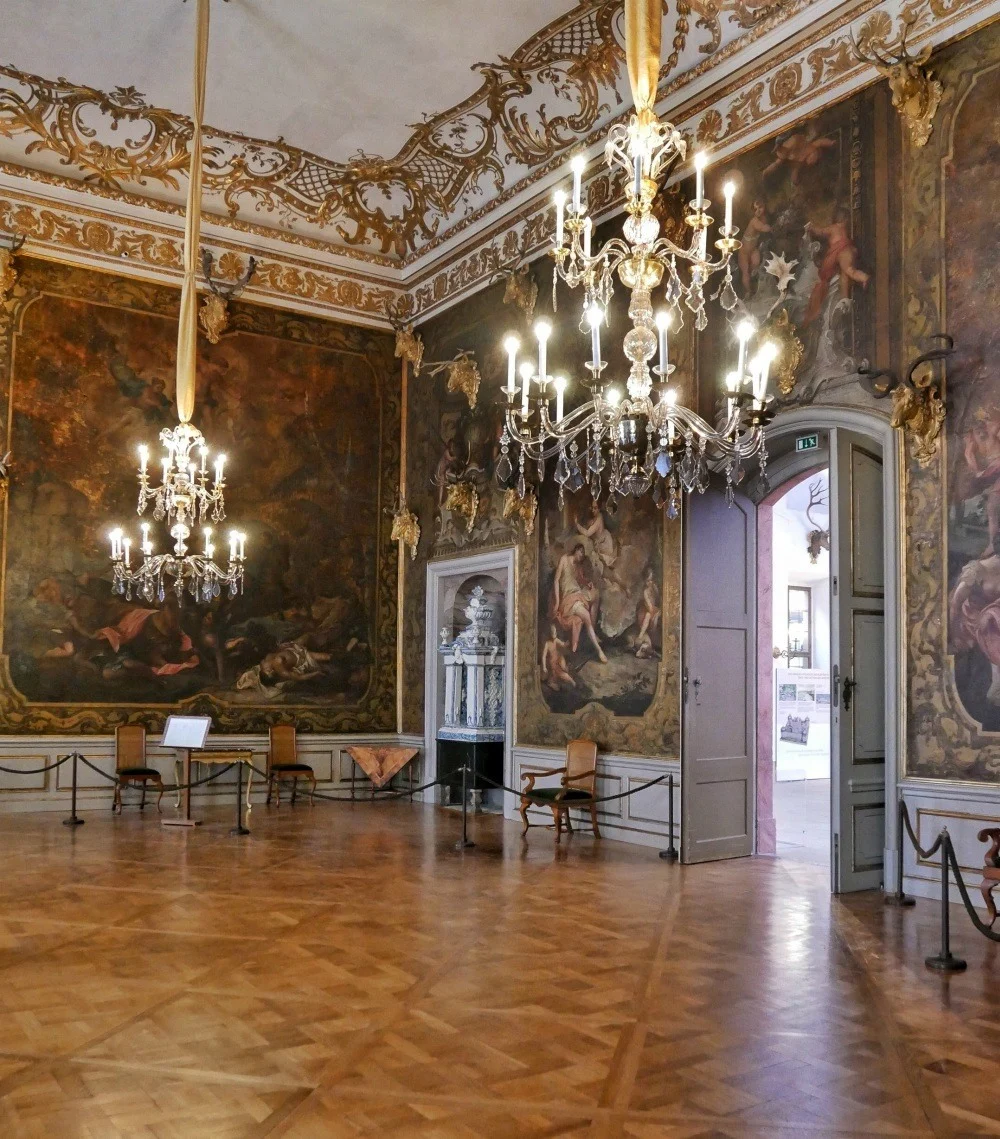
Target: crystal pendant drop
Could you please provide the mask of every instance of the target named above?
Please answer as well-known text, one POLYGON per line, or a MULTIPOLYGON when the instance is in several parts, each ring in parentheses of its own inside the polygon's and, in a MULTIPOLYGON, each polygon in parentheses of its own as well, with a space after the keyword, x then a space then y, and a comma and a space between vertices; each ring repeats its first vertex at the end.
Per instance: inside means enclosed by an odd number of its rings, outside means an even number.
POLYGON ((672 468, 672 460, 669 452, 665 449, 660 449, 656 456, 655 465, 655 470, 660 476, 665 478, 670 472, 672 468))
POLYGON ((506 488, 513 474, 513 465, 504 447, 495 467, 495 475, 498 483, 501 487, 506 488))
POLYGON ((727 276, 719 297, 720 303, 724 310, 731 311, 737 306, 738 299, 732 283, 731 275, 727 273, 727 276))

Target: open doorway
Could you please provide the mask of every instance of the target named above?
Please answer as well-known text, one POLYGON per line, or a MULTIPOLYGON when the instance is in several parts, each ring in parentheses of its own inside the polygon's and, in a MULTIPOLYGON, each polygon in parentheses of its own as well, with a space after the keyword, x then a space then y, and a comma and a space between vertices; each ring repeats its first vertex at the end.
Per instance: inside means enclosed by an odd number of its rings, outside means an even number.
POLYGON ((778 857, 827 868, 830 855, 831 743, 829 470, 824 466, 805 473, 783 487, 771 507, 771 566, 770 585, 772 645, 770 688, 772 707, 775 846, 778 857))
POLYGON ((757 503, 756 588, 757 634, 755 851, 828 867, 832 890, 842 892, 877 887, 892 868, 895 816, 884 807, 894 799, 899 716, 897 473, 894 436, 870 417, 841 409, 798 409, 772 427, 771 489, 757 503))

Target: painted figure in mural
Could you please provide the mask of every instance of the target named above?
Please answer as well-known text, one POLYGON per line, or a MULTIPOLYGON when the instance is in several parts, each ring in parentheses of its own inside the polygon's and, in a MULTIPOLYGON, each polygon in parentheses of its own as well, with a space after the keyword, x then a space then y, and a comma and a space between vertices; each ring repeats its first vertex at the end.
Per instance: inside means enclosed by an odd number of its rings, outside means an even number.
POLYGON ((553 585, 553 608, 558 624, 570 634, 570 647, 573 654, 578 651, 581 631, 585 631, 601 662, 607 664, 607 659, 597 635, 595 627, 600 607, 600 594, 588 570, 584 546, 579 543, 559 560, 553 585))
POLYGON ((826 249, 818 268, 818 279, 813 287, 803 321, 804 326, 811 324, 820 314, 832 280, 838 277, 840 297, 845 300, 850 298, 852 282, 867 288, 871 275, 857 267, 858 250, 850 235, 850 212, 846 207, 836 206, 830 226, 822 227, 807 221, 805 228, 807 235, 826 241, 826 249))
POLYGON ((834 138, 820 137, 818 125, 814 120, 808 120, 803 127, 778 140, 774 146, 775 158, 762 170, 762 177, 766 179, 786 165, 790 168, 792 185, 798 186, 802 178, 803 171, 817 165, 821 160, 825 152, 836 147, 837 143, 834 138))
POLYGON ((971 429, 966 433, 963 451, 967 471, 962 483, 963 497, 967 499, 980 494, 984 496, 983 507, 987 524, 988 542, 982 556, 989 557, 994 551, 1000 531, 1000 414, 989 415, 981 406, 973 415, 971 429))
POLYGON ((557 628, 554 623, 550 628, 550 636, 543 647, 541 659, 541 669, 544 686, 556 692, 564 687, 575 688, 576 683, 569 669, 566 653, 569 643, 559 637, 557 628))
POLYGON ((600 560, 602 575, 610 578, 614 577, 614 567, 618 552, 614 536, 607 528, 603 513, 596 501, 592 501, 589 513, 584 523, 576 522, 576 529, 583 536, 590 539, 594 552, 600 560))
POLYGON ((738 261, 741 279, 747 296, 752 290, 754 276, 761 265, 762 255, 760 247, 762 237, 772 232, 773 228, 768 219, 766 203, 759 199, 753 201, 751 217, 745 228, 742 245, 738 252, 738 261))
POLYGON ((648 659, 657 655, 653 639, 659 637, 662 612, 660 591, 651 566, 645 571, 643 590, 637 610, 636 620, 639 630, 635 640, 635 656, 640 659, 648 659))
POLYGON ((951 595, 949 608, 952 651, 959 652, 978 648, 989 663, 992 680, 985 696, 991 704, 1000 705, 1000 541, 988 556, 968 562, 963 568, 951 595))

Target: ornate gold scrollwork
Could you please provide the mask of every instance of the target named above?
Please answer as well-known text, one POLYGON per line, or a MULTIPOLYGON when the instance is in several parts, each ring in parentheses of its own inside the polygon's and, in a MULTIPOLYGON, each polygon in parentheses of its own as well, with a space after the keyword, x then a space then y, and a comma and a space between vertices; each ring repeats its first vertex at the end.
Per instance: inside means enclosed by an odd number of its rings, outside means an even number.
POLYGON ((877 13, 862 26, 860 41, 851 36, 852 47, 857 60, 873 65, 888 81, 892 95, 892 103, 899 113, 911 142, 917 149, 925 146, 931 134, 934 117, 943 94, 942 85, 925 66, 932 53, 932 45, 927 45, 915 56, 909 55, 905 38, 918 17, 912 12, 904 21, 898 47, 889 49, 885 38, 891 30, 891 21, 885 13, 877 13))
POLYGON ((467 398, 470 409, 475 409, 481 378, 478 366, 472 354, 467 350, 460 350, 453 360, 429 363, 424 366, 430 376, 437 376, 443 372, 447 374, 447 391, 462 393, 467 398))
POLYGON ((938 454, 940 433, 946 416, 946 406, 943 396, 942 379, 934 365, 945 360, 954 350, 953 337, 939 332, 930 338, 941 343, 919 355, 909 367, 905 379, 901 380, 889 372, 876 372, 866 368, 858 370, 862 385, 877 400, 891 395, 893 403, 891 426, 903 430, 911 441, 914 456, 921 467, 927 467, 938 454))
POLYGON ((502 509, 502 516, 505 520, 516 519, 523 524, 525 536, 530 538, 534 531, 535 522, 538 506, 536 495, 533 490, 528 490, 523 499, 518 495, 516 488, 508 488, 504 495, 502 509))

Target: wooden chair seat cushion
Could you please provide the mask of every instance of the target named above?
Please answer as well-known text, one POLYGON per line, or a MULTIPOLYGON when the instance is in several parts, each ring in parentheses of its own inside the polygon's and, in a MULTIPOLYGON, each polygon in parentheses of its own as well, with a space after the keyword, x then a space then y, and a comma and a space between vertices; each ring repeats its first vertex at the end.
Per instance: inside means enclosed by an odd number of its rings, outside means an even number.
POLYGON ((272 773, 307 773, 311 774, 313 769, 309 765, 302 763, 280 763, 278 764, 272 764, 270 769, 272 773))
POLYGON ((160 772, 156 769, 145 767, 128 767, 120 768, 117 772, 118 777, 135 778, 148 778, 160 780, 160 772))
POLYGON ((541 788, 535 787, 526 796, 533 800, 537 799, 547 802, 559 800, 564 802, 569 801, 590 801, 593 797, 590 792, 578 788, 546 787, 541 788))

